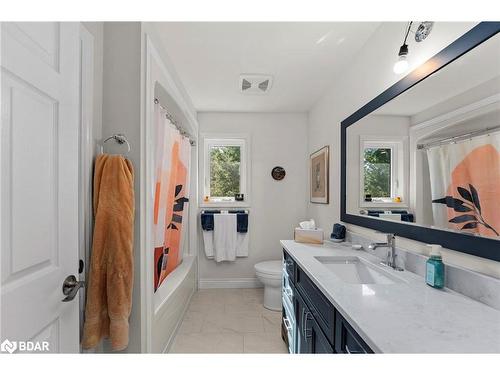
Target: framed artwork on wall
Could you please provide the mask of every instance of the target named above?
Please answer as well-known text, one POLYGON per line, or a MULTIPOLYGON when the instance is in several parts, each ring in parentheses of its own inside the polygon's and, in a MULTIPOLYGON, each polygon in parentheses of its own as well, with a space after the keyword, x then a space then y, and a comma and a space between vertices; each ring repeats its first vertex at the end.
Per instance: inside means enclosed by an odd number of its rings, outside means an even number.
POLYGON ((325 146, 317 151, 310 155, 310 202, 314 203, 329 204, 329 146, 325 146))

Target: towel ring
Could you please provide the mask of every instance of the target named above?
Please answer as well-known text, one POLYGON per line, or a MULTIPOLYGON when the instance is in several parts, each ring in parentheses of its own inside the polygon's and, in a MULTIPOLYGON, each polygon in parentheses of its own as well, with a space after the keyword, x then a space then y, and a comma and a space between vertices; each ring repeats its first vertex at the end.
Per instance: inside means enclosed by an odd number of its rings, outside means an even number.
POLYGON ((105 139, 102 143, 100 147, 101 151, 102 154, 103 152, 104 144, 110 140, 113 139, 119 144, 122 144, 126 143, 128 148, 127 152, 128 154, 131 150, 131 148, 130 144, 126 138, 124 134, 115 134, 105 139))

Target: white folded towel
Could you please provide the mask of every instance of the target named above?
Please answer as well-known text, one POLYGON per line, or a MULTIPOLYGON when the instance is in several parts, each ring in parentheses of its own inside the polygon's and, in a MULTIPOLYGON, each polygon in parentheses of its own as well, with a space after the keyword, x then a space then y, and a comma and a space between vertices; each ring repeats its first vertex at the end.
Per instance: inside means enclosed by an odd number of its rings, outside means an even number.
POLYGON ((213 229, 212 231, 208 231, 202 230, 205 254, 206 254, 207 258, 213 258, 214 256, 214 242, 213 229))
POLYGON ((234 261, 236 258, 237 234, 237 214, 214 214, 214 257, 216 262, 227 261, 234 261))
MULTIPOLYGON (((249 247, 249 237, 248 233, 237 233, 236 248, 236 257, 248 257, 249 247)), ((202 231, 204 245, 204 249, 207 259, 214 259, 214 231, 202 231)))
POLYGON ((249 236, 248 232, 246 233, 239 233, 238 231, 237 236, 236 257, 248 257, 249 247, 249 236))

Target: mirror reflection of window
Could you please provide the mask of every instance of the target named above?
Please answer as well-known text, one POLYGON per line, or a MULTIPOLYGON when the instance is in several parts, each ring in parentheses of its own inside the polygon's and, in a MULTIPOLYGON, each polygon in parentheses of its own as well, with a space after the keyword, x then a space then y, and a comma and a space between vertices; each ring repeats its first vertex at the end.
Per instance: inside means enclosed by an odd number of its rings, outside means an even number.
POLYGON ((361 134, 359 146, 359 163, 360 167, 359 184, 359 208, 373 208, 382 209, 386 207, 401 208, 407 206, 405 187, 405 166, 408 162, 406 142, 407 144, 407 136, 403 135, 399 136, 395 135, 375 135, 361 134))
POLYGON ((391 159, 392 151, 390 148, 365 148, 363 165, 364 171, 364 191, 365 201, 374 200, 391 200, 393 188, 392 185, 392 157, 391 159))

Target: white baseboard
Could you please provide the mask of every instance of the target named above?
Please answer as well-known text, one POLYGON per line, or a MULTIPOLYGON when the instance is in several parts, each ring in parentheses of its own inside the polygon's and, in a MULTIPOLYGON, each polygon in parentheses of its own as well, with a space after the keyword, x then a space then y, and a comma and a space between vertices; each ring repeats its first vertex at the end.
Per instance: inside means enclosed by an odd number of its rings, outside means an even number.
POLYGON ((262 283, 256 278, 236 278, 232 279, 199 279, 199 289, 225 288, 259 288, 263 287, 262 283))

